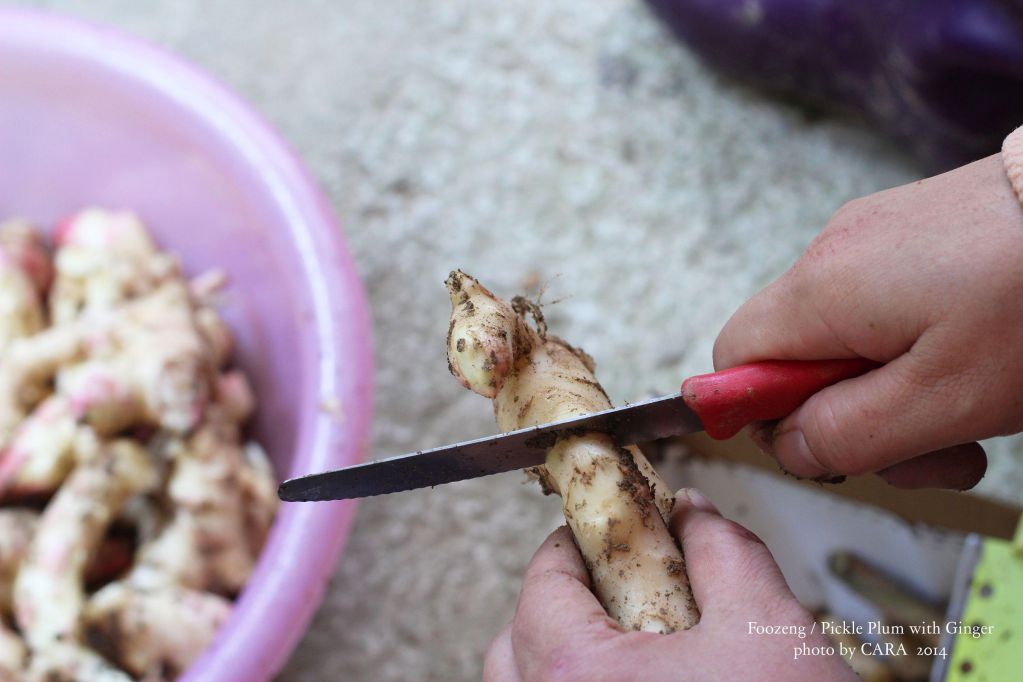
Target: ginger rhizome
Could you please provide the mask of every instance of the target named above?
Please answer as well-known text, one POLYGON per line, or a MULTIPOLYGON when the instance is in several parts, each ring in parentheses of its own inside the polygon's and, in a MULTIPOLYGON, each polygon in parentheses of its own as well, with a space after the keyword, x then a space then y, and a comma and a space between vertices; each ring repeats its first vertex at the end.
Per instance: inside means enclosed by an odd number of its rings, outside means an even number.
POLYGON ((258 444, 246 441, 244 425, 254 411, 255 399, 244 373, 229 366, 233 337, 214 306, 225 277, 216 270, 187 281, 174 256, 158 249, 139 218, 131 212, 84 209, 57 224, 53 258, 36 230, 21 219, 0 224, 0 680, 90 680, 114 682, 170 680, 182 673, 213 639, 254 568, 277 509, 276 478, 258 444))
MULTIPOLYGON (((636 446, 619 447, 606 433, 575 433, 558 439, 548 451, 545 464, 534 471, 546 491, 561 495, 565 517, 591 576, 595 593, 612 617, 627 629, 666 633, 689 628, 700 619, 690 588, 683 553, 666 526, 674 497, 636 446)), ((610 401, 595 377, 593 360, 581 350, 548 333, 539 306, 520 297, 505 303, 464 272, 454 271, 446 282, 453 305, 447 343, 449 369, 467 388, 492 399, 499 429, 509 431, 584 415, 611 408, 610 401)))

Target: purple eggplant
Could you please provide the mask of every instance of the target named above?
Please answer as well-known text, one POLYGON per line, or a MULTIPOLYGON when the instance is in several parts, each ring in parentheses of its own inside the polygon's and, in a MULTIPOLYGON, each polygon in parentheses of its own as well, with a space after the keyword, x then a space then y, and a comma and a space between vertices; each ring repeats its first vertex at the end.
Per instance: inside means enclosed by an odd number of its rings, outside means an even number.
POLYGON ((645 0, 685 43, 714 67, 748 83, 825 110, 859 115, 909 149, 932 168, 946 169, 997 152, 1004 136, 1023 122, 1023 0, 645 0))

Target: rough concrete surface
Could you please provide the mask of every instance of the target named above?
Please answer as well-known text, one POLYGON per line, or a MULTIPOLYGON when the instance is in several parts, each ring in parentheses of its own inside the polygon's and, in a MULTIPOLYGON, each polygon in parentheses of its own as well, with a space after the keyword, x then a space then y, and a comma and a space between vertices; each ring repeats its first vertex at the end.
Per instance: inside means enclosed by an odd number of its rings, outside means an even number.
MULTIPOLYGON (((673 388, 684 375, 709 370, 711 345, 718 329, 737 306, 787 267, 842 202, 916 177, 919 170, 868 131, 838 121, 814 119, 711 74, 671 40, 640 3, 627 0, 443 0, 300 0, 293 2, 230 0, 38 0, 21 4, 56 9, 110 23, 179 52, 235 88, 283 133, 327 191, 352 247, 372 305, 377 353, 376 455, 394 454, 493 431, 489 405, 447 376, 443 352, 449 305, 442 284, 447 271, 460 266, 506 296, 545 283, 550 327, 592 353, 611 399, 619 401, 673 388)), ((365 500, 324 606, 280 678, 284 680, 478 680, 487 642, 511 616, 522 570, 535 548, 560 519, 559 505, 514 473, 430 490, 365 500)), ((1020 490, 1020 467, 1002 447, 988 489, 1020 490)))

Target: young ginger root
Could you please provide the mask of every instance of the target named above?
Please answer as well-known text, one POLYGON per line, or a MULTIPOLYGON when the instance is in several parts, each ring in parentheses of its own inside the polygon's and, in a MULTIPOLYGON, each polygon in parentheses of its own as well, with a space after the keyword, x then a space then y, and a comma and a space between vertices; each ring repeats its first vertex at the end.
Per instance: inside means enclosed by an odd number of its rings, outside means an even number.
MULTIPOLYGON (((566 519, 591 576, 595 593, 611 616, 627 629, 666 633, 687 629, 697 622, 700 616, 690 590, 683 553, 666 526, 673 499, 669 490, 637 447, 618 447, 606 433, 575 433, 558 439, 549 450, 544 465, 534 470, 546 491, 561 495, 566 519)), ((498 427, 505 432, 610 409, 610 401, 595 378, 593 362, 587 354, 548 333, 538 306, 518 297, 509 305, 462 271, 454 271, 446 281, 453 307, 448 337, 449 369, 466 387, 493 400, 498 427), (534 318, 535 328, 526 321, 527 314, 534 318)))

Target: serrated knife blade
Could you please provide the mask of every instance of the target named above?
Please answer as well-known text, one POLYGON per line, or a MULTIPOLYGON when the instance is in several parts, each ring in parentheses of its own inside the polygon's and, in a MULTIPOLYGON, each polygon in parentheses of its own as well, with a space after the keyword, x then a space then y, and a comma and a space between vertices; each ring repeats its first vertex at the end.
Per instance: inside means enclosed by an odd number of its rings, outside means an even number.
POLYGON ((572 433, 597 431, 611 434, 619 444, 633 444, 701 430, 703 426, 695 413, 686 406, 681 393, 677 393, 580 417, 356 465, 332 471, 307 475, 285 481, 279 487, 278 496, 285 501, 317 501, 359 498, 432 486, 536 466, 544 462, 547 451, 558 438, 572 433))
POLYGON ((808 361, 762 361, 685 379, 681 392, 576 418, 334 470, 295 478, 281 484, 277 493, 283 501, 317 501, 357 498, 420 488, 531 467, 544 463, 547 450, 561 437, 577 432, 601 432, 609 434, 622 446, 704 430, 712 439, 730 438, 751 422, 783 418, 820 389, 877 368, 878 363, 862 358, 847 359, 808 361))

